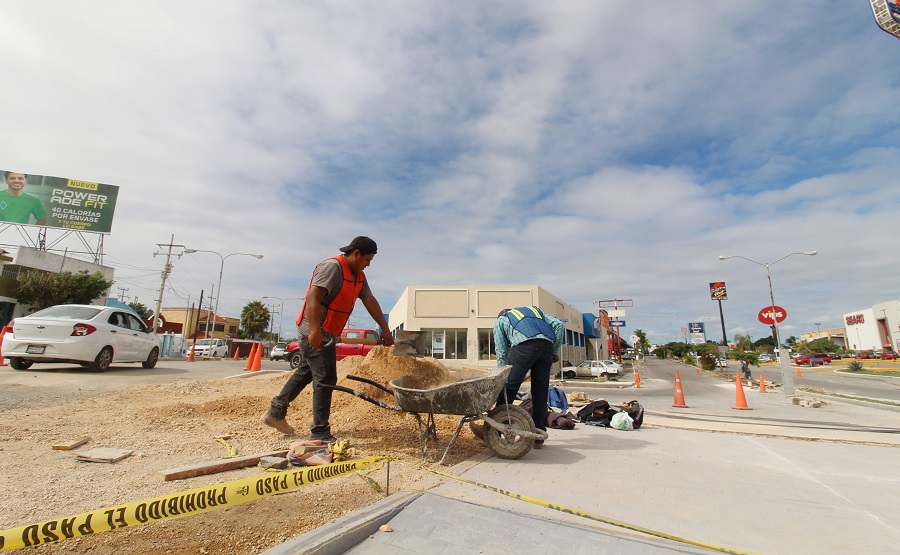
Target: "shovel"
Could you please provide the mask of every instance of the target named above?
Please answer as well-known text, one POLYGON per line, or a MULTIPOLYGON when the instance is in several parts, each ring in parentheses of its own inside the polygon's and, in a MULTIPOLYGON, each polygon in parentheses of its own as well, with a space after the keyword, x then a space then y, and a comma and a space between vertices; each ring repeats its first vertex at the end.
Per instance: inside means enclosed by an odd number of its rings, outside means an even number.
POLYGON ((428 338, 424 331, 417 331, 397 330, 393 350, 393 356, 404 356, 423 357, 429 355, 427 343, 428 338))

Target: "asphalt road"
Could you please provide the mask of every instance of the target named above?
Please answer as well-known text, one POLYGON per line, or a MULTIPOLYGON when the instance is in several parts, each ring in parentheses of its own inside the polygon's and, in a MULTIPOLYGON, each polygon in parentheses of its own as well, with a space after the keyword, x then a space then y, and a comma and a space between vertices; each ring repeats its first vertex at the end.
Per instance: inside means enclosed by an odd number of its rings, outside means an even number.
MULTIPOLYGON (((46 402, 75 393, 84 394, 127 385, 154 384, 185 380, 198 381, 232 376, 244 372, 245 360, 236 361, 229 359, 187 361, 183 359, 161 359, 154 369, 145 369, 139 364, 114 364, 107 372, 99 373, 77 365, 55 364, 36 364, 27 370, 21 371, 14 370, 8 366, 0 366, 0 409, 9 409, 29 403, 46 402)), ((290 370, 288 362, 263 360, 261 365, 263 370, 290 370)))
MULTIPOLYGON (((847 363, 813 368, 801 367, 802 378, 796 375, 797 367, 793 367, 795 388, 804 387, 821 389, 827 392, 863 398, 889 400, 900 403, 900 378, 851 373, 844 371, 847 363)), ((720 395, 724 382, 709 372, 701 371, 699 376, 694 368, 672 360, 660 360, 650 357, 641 362, 641 374, 645 385, 640 392, 640 399, 673 399, 674 373, 678 371, 686 394, 692 397, 720 395)), ((752 375, 756 380, 761 372, 768 382, 782 383, 780 368, 772 364, 752 368, 752 375)), ((586 386, 590 383, 577 380, 566 380, 564 389, 568 392, 578 390, 580 382, 586 386)), ((624 385, 633 381, 633 376, 630 372, 619 381, 624 385)), ((621 395, 610 392, 609 396, 622 401, 627 394, 623 391, 621 395)), ((739 365, 732 362, 726 370, 739 372, 739 365)), ((882 363, 882 368, 888 368, 890 363, 882 363)), ((900 365, 892 367, 900 370, 900 365)))

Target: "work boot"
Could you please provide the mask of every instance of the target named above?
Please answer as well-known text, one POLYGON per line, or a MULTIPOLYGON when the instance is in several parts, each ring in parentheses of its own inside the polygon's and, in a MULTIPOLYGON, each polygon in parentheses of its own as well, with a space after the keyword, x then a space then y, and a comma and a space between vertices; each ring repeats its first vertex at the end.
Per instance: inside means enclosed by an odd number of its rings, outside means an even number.
POLYGON ((321 441, 330 444, 338 440, 329 432, 325 434, 310 434, 310 441, 321 441))
POLYGON ((533 448, 536 449, 543 449, 544 445, 544 440, 535 440, 533 444, 533 448))
POLYGON ((293 427, 287 423, 285 419, 277 419, 268 412, 267 410, 260 418, 261 422, 266 425, 274 428, 286 435, 293 435, 294 431, 293 427))

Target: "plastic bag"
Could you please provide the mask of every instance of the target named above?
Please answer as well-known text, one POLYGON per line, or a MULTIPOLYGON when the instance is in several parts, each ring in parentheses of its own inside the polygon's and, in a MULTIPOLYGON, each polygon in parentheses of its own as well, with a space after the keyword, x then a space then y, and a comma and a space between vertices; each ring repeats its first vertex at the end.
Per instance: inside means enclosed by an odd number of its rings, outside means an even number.
POLYGON ((633 430, 633 419, 625 412, 617 412, 612 418, 610 424, 611 427, 620 430, 633 430))

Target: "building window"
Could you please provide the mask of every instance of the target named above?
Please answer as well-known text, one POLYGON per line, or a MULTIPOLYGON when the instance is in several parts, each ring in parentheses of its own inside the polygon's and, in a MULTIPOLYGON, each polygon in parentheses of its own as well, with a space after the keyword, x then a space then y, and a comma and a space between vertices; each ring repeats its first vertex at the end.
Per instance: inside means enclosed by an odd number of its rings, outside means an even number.
POLYGON ((422 330, 426 336, 426 343, 429 347, 430 352, 430 356, 436 359, 455 360, 465 360, 468 358, 467 349, 467 329, 431 329, 423 328, 422 330))
POLYGON ((478 334, 479 360, 496 360, 496 354, 493 333, 493 328, 486 329, 479 329, 478 334))

